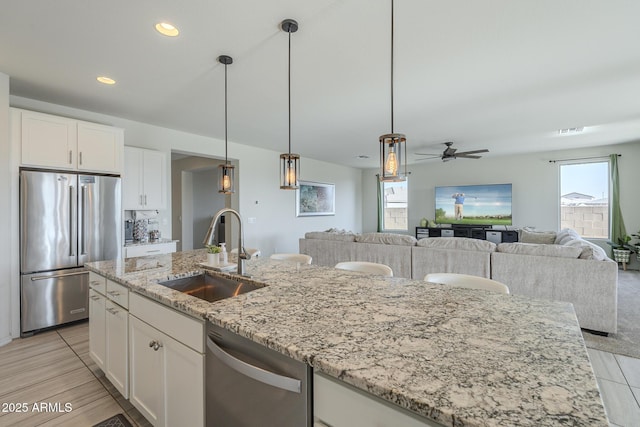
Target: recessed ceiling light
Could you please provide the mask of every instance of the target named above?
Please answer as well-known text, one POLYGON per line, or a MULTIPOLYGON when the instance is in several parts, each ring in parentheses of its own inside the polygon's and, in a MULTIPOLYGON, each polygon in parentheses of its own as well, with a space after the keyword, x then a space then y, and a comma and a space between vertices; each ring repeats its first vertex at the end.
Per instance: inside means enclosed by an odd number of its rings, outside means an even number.
POLYGON ((113 85, 117 82, 116 81, 108 77, 104 76, 98 76, 97 79, 98 82, 109 85, 113 85))
POLYGON ((173 37, 175 37, 179 35, 179 30, 173 25, 169 23, 165 22, 160 22, 155 25, 155 29, 160 33, 166 36, 173 37))
POLYGON ((359 159, 367 159, 371 157, 367 155, 366 155, 357 155, 356 158, 359 159))

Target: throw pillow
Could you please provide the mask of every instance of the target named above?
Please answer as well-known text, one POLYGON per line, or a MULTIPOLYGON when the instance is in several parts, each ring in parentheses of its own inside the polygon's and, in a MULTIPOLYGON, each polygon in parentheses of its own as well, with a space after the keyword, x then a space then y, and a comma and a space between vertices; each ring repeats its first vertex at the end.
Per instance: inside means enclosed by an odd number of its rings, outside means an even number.
POLYGON ((579 257, 580 259, 597 260, 601 261, 609 259, 604 250, 604 249, 597 245, 587 241, 583 239, 576 239, 570 241, 565 244, 565 246, 580 248, 582 252, 579 257))
POLYGON ((411 236, 392 233, 364 233, 355 237, 355 242, 365 243, 386 244, 395 245, 414 246, 417 241, 415 237, 411 236))
POLYGON ((417 242, 417 246, 441 249, 463 250, 489 252, 494 252, 496 248, 496 244, 492 242, 483 240, 460 237, 435 237, 431 238, 425 238, 421 239, 417 242))
POLYGON ((580 255, 583 249, 569 246, 544 244, 520 243, 500 243, 497 247, 497 252, 524 255, 545 256, 552 257, 577 259, 580 255))
POLYGON ((554 244, 563 245, 573 240, 580 239, 580 237, 578 233, 574 230, 572 229, 566 228, 558 232, 555 239, 554 244))
POLYGON ((546 244, 554 244, 556 237, 556 233, 552 231, 548 232, 538 232, 522 230, 519 241, 523 243, 546 244))

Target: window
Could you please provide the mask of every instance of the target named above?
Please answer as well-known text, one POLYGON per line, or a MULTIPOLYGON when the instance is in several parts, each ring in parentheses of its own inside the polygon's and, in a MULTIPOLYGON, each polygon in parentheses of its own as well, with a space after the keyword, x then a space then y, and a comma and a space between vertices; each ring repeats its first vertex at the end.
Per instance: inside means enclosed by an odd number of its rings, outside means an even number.
POLYGON ((400 182, 381 182, 382 198, 382 229, 386 231, 408 231, 408 193, 407 180, 400 182))
POLYGON ((609 238, 609 161, 600 161, 598 162, 562 164, 560 168, 561 198, 560 202, 561 228, 571 228, 577 231, 582 237, 591 238, 609 238))

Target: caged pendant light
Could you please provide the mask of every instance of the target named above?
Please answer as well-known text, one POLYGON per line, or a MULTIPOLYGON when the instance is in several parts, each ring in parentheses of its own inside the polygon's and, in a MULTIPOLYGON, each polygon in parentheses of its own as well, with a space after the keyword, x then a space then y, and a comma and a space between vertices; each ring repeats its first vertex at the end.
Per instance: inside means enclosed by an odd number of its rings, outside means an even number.
POLYGON ((218 56, 218 61, 222 64, 224 64, 225 76, 224 85, 225 83, 225 159, 225 163, 218 166, 219 173, 218 176, 218 192, 224 194, 230 194, 234 193, 234 184, 235 166, 229 163, 227 155, 228 155, 227 121, 227 66, 233 63, 232 57, 225 55, 218 56))
POLYGON ((299 188, 298 184, 299 178, 300 156, 291 152, 291 33, 298 31, 298 23, 292 19, 285 19, 281 24, 282 30, 287 32, 289 37, 288 54, 288 145, 288 153, 280 154, 280 189, 294 190, 299 188))
POLYGON ((380 148, 380 172, 379 177, 380 181, 391 182, 398 182, 405 181, 407 176, 407 166, 406 135, 394 132, 394 33, 394 0, 391 0, 391 133, 379 136, 380 148), (403 167, 405 172, 400 172, 403 167))

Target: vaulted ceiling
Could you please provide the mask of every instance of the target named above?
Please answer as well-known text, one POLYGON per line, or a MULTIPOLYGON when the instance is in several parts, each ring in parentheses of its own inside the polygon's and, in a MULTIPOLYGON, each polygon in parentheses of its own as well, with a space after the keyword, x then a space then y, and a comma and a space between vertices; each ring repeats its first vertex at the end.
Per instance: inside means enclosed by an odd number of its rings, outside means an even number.
MULTIPOLYGON (((0 71, 9 74, 12 94, 224 139, 223 68, 215 59, 223 53, 235 58, 229 68, 229 140, 283 152, 287 150, 287 35, 278 26, 284 18, 295 18, 301 27, 292 36, 292 150, 304 156, 357 167, 377 166, 379 135, 390 132, 390 62, 391 0, 113 0, 105 3, 83 0, 9 0, 0 5, 0 71), (153 26, 160 21, 171 22, 182 31, 176 39, 159 35, 153 26), (111 87, 95 82, 98 75, 106 75, 118 81, 111 87)), ((487 156, 640 141, 640 24, 640 3, 636 0, 543 0, 531 1, 489 0, 479 1, 395 0, 395 131, 407 134, 410 161, 416 160, 415 152, 442 152, 444 141, 453 141, 460 151, 489 148, 487 156), (584 127, 582 134, 559 136, 558 129, 584 127)))

